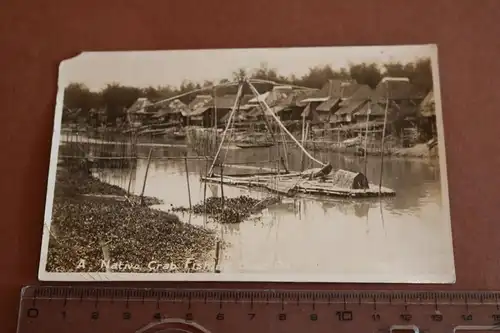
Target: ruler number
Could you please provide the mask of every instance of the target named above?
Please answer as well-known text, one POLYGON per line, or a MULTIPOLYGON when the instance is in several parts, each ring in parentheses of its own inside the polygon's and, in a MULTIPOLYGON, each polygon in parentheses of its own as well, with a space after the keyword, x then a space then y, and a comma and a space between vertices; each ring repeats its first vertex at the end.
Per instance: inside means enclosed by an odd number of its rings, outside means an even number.
POLYGON ((153 315, 153 319, 157 320, 161 320, 162 318, 162 317, 161 313, 156 313, 153 315))
POLYGON ((500 314, 494 314, 491 316, 493 320, 495 323, 495 325, 499 325, 500 323, 500 314))
POLYGON ((193 314, 191 313, 186 313, 185 318, 186 321, 192 321, 194 318, 193 314))
POLYGON ((285 313, 281 313, 278 315, 278 319, 281 321, 286 321, 287 319, 287 315, 285 313))
POLYGON ((218 313, 216 317, 216 321, 217 320, 221 321, 224 320, 224 314, 222 313, 218 313))
POLYGON ((375 321, 380 321, 381 317, 378 313, 374 313, 373 315, 372 313, 372 320, 375 321))
POLYGON ((439 314, 435 314, 431 315, 431 318, 433 321, 440 322, 443 320, 443 315, 439 314))
POLYGON ((353 319, 353 315, 352 311, 337 311, 336 314, 338 320, 341 321, 352 321, 353 319))
POLYGON ((129 312, 125 312, 122 314, 122 318, 125 320, 130 320, 131 318, 131 313, 129 312))
POLYGON ((464 321, 472 321, 473 319, 473 318, 472 314, 465 314, 461 316, 464 321))
POLYGON ((317 321, 318 319, 318 318, 317 314, 314 313, 310 315, 310 320, 313 321, 317 321))
POLYGON ((412 320, 412 315, 408 313, 404 313, 400 315, 400 318, 403 320, 408 322, 412 320))
POLYGON ((91 313, 91 319, 95 320, 99 319, 99 312, 95 311, 91 313))
POLYGON ((255 318, 256 314, 254 313, 248 313, 249 320, 253 320, 255 318))

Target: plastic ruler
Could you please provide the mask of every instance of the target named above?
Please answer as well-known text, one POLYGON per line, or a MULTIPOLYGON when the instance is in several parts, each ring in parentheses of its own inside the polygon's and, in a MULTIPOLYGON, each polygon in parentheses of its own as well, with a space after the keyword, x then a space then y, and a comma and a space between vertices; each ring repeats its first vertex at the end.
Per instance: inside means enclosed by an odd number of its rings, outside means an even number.
POLYGON ((468 292, 369 291, 320 291, 246 290, 144 289, 77 287, 43 287, 24 287, 21 297, 18 328, 19 333, 65 332, 72 333, 125 333, 129 332, 154 333, 204 333, 255 332, 259 333, 330 332, 452 332, 456 331, 473 332, 500 330, 499 292, 468 292))

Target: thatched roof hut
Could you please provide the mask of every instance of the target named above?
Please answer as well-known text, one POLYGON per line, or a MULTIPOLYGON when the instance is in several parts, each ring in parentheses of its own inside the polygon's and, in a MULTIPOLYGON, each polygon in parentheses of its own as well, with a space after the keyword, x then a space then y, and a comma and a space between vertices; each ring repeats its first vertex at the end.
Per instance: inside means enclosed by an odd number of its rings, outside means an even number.
POLYGON ((144 113, 146 112, 146 108, 152 104, 147 98, 141 97, 136 100, 127 110, 127 114, 137 114, 144 113))

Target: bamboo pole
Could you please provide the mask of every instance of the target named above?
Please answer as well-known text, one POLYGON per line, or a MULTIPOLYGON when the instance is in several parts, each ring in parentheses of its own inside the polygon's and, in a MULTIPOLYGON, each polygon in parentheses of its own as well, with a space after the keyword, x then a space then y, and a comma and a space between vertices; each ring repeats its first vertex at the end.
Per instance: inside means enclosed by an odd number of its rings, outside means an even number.
POLYGON ((186 179, 187 185, 188 194, 189 204, 190 212, 192 209, 191 193, 190 189, 189 172, 188 168, 187 155, 184 160, 185 164, 186 179))
POLYGON ((130 176, 129 181, 127 189, 127 196, 129 196, 131 187, 134 164, 133 162, 134 160, 137 167, 138 156, 137 155, 136 139, 137 140, 136 136, 132 133, 130 133, 130 152, 126 153, 130 155, 129 160, 128 158, 130 171, 129 178, 130 176))
POLYGON ((153 148, 150 148, 148 156, 148 160, 147 164, 144 178, 143 185, 140 196, 140 204, 143 205, 144 203, 144 194, 149 170, 153 148))
POLYGON ((371 112, 371 106, 370 104, 368 105, 366 121, 365 133, 364 152, 364 174, 366 177, 367 171, 367 151, 368 133, 369 123, 369 119, 371 112))
POLYGON ((244 86, 240 85, 237 94, 236 99, 228 119, 225 129, 222 135, 221 141, 219 145, 211 166, 208 173, 211 176, 213 172, 213 169, 217 160, 219 156, 226 137, 226 135, 235 113, 237 105, 238 105, 240 97, 242 93, 243 87, 244 86))
MULTIPOLYGON (((310 123, 308 120, 306 123, 304 138, 304 142, 307 143, 309 139, 309 133, 310 123)), ((304 165, 305 161, 305 160, 306 159, 302 160, 301 171, 303 171, 305 167, 304 165)), ((308 168, 310 167, 310 163, 308 163, 308 168)))
POLYGON ((220 179, 221 197, 221 201, 222 211, 224 208, 225 203, 224 194, 224 189, 223 172, 224 168, 223 163, 221 163, 220 168, 221 168, 220 175, 220 179))
POLYGON ((387 81, 386 82, 386 96, 387 94, 386 101, 386 106, 384 112, 384 119, 382 135, 381 146, 381 161, 379 185, 379 196, 381 193, 383 175, 383 171, 384 153, 385 134, 386 130, 387 116, 389 104, 389 89, 387 81))
POLYGON ((132 164, 130 161, 129 175, 129 179, 127 189, 127 196, 130 196, 130 192, 132 180, 133 169, 132 164))
POLYGON ((217 146, 217 137, 218 123, 218 119, 217 100, 217 95, 216 88, 215 86, 213 90, 214 102, 214 124, 213 122, 214 130, 214 138, 213 149, 215 150, 217 146))
MULTIPOLYGON (((260 101, 264 105, 268 112, 274 119, 277 123, 283 130, 294 142, 306 155, 308 157, 315 162, 321 165, 322 166, 326 166, 326 164, 316 159, 310 154, 305 149, 301 144, 288 130, 281 122, 270 108, 268 104, 264 101, 260 101)), ((254 86, 247 80, 246 81, 250 88, 254 94, 254 95, 259 96, 258 92, 254 86)))
POLYGON ((216 242, 215 255, 215 260, 214 269, 214 273, 218 273, 221 271, 218 268, 219 264, 220 250, 221 242, 219 241, 216 242))
POLYGON ((283 131, 280 130, 280 134, 282 142, 284 155, 285 157, 283 161, 282 162, 285 166, 285 172, 288 172, 289 170, 289 169, 288 150, 286 144, 286 139, 284 134, 283 131))
MULTIPOLYGON (((305 143, 305 114, 303 111, 302 116, 302 123, 301 140, 303 146, 305 143)), ((301 158, 300 162, 301 168, 301 172, 304 171, 304 153, 305 152, 301 151, 301 158)))
MULTIPOLYGON (((263 120, 268 131, 270 133, 273 144, 277 147, 276 151, 278 156, 278 160, 282 163, 286 171, 287 168, 283 159, 281 155, 281 152, 279 148, 279 143, 275 136, 273 127, 269 122, 267 119, 266 113, 264 110, 266 107, 266 105, 262 104, 266 101, 260 99, 260 95, 256 89, 254 90, 256 91, 252 90, 252 92, 255 96, 256 97, 259 104, 259 108, 262 114, 263 118, 263 120)), ((269 109, 270 112, 274 115, 273 111, 269 109)), ((247 83, 250 84, 250 82, 247 83)))
POLYGON ((186 96, 199 92, 201 92, 209 90, 214 88, 218 86, 221 87, 227 87, 237 85, 240 83, 235 81, 234 82, 230 82, 222 84, 209 86, 198 89, 193 90, 174 96, 158 101, 149 105, 149 107, 162 104, 186 96))
MULTIPOLYGON (((204 183, 203 197, 204 209, 204 223, 206 223, 207 219, 207 205, 206 201, 207 187, 207 180, 205 180, 204 183)), ((205 164, 205 177, 208 177, 208 159, 206 159, 205 164)))

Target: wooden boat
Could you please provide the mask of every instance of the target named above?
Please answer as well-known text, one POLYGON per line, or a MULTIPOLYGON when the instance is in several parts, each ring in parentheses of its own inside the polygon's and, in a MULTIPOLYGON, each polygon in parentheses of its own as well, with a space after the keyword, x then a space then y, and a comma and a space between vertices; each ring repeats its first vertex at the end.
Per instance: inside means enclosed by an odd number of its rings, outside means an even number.
POLYGON ((185 139, 187 135, 185 132, 174 132, 173 135, 175 139, 185 139))
POLYGON ((264 142, 260 143, 236 143, 236 146, 240 148, 246 149, 251 148, 265 148, 274 146, 274 143, 268 142, 264 142))

